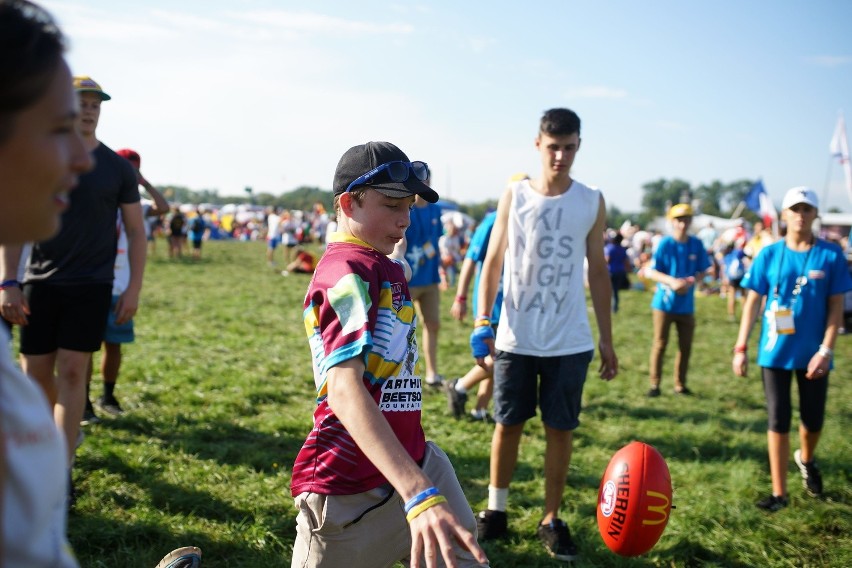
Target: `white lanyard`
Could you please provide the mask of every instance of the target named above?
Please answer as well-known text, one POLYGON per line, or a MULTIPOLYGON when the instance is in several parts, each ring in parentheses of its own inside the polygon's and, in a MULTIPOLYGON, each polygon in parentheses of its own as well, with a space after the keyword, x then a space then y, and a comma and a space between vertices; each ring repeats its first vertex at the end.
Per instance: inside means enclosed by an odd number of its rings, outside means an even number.
MULTIPOLYGON (((795 305, 801 292, 803 287, 808 283, 807 273, 807 267, 811 253, 815 247, 815 240, 812 236, 811 245, 804 262, 801 275, 795 279, 795 283, 791 293, 792 297, 790 303, 791 307, 795 305)), ((774 287, 773 294, 773 300, 779 301, 779 290, 782 274, 785 254, 787 247, 785 243, 782 249, 782 254, 779 261, 778 279, 774 287)))

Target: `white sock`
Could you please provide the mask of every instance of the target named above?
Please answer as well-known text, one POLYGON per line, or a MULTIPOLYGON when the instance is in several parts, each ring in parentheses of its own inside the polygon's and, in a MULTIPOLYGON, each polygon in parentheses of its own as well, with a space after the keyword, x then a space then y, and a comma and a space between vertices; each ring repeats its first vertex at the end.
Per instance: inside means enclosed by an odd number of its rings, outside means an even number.
POLYGON ((467 389, 462 385, 461 381, 457 381, 455 384, 455 389, 458 393, 462 394, 466 393, 468 389, 467 389))
POLYGON ((489 484, 488 489, 488 504, 487 509, 492 510, 505 512, 507 508, 508 494, 509 488, 498 488, 494 487, 489 484))

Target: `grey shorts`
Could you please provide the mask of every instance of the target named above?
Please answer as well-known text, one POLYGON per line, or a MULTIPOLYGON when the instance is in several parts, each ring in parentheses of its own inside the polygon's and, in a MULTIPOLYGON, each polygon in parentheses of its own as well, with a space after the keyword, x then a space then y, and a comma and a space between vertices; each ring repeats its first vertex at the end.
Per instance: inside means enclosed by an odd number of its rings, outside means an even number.
POLYGON ((578 427, 584 383, 594 350, 565 356, 545 357, 515 354, 497 350, 494 360, 494 418, 497 423, 509 426, 522 423, 535 416, 537 407, 541 409, 542 420, 546 425, 559 430, 572 431, 578 427))
MULTIPOLYGON (((325 495, 313 493, 303 493, 296 496, 295 503, 297 510, 297 532, 291 564, 291 568, 323 567, 368 568, 392 567, 398 561, 408 566, 411 543, 411 534, 405 517, 403 501, 390 485, 386 484, 368 492, 352 495, 325 495)), ((471 509, 460 486, 453 467, 446 454, 432 442, 427 442, 422 468, 425 474, 447 499, 449 505, 462 525, 475 535, 476 523, 471 509)), ((467 551, 455 546, 457 554, 457 566, 464 567, 483 566, 467 551)), ((421 559, 421 565, 425 566, 425 559, 421 559)))

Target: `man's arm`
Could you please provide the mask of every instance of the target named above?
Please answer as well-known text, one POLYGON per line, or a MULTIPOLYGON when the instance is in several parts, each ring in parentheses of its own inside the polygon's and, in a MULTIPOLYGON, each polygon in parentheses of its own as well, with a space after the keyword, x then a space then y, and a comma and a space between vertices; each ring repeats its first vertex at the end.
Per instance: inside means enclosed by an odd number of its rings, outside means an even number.
POLYGON ((410 281, 412 274, 412 270, 410 265, 405 257, 405 255, 407 248, 407 240, 404 236, 395 246, 394 250, 388 257, 401 265, 404 271, 406 281, 410 281))
POLYGON ((154 206, 148 210, 148 216, 161 216, 169 212, 170 208, 168 202, 158 190, 151 184, 147 180, 142 174, 140 170, 136 170, 137 178, 138 183, 144 187, 154 203, 154 206))
POLYGON ((137 312, 143 279, 147 250, 143 216, 140 202, 120 204, 122 215, 122 220, 128 239, 128 255, 130 271, 130 278, 128 286, 119 299, 116 308, 116 323, 120 325, 132 319, 137 312))
POLYGON ((611 326, 611 305, 612 291, 609 273, 603 251, 604 247, 603 235, 606 228, 606 208, 604 198, 600 196, 598 212, 596 220, 586 239, 586 254, 588 262, 588 276, 590 293, 599 331, 599 349, 601 357, 601 363, 599 369, 599 376, 605 380, 610 380, 615 377, 618 371, 618 362, 613 346, 611 326))
MULTIPOLYGON (((508 230, 509 211, 511 207, 513 196, 511 189, 506 189, 498 203, 497 213, 491 235, 485 259, 481 269, 477 302, 480 312, 473 317, 477 318, 482 315, 490 318, 493 305, 499 289, 505 253, 508 245, 508 230)), ((493 339, 485 339, 492 358, 494 354, 493 339)), ((485 357, 476 356, 476 363, 485 368, 485 357)))
MULTIPOLYGON (((432 482, 405 450, 364 385, 363 378, 365 367, 361 358, 352 358, 330 369, 327 376, 329 406, 364 453, 406 502, 419 493, 433 486, 432 482)), ((487 560, 473 535, 460 525, 447 503, 431 506, 410 521, 412 540, 411 556, 413 565, 417 565, 422 554, 427 551, 442 554, 448 565, 455 565, 451 546, 454 540, 473 553, 481 563, 487 560)))
MULTIPOLYGON (((0 291, 0 314, 11 323, 25 326, 28 322, 26 316, 31 312, 19 286, 10 286, 0 291)), ((19 245, 3 245, 0 249, 0 273, 3 282, 11 280, 16 280, 23 247, 19 245)))
POLYGON ((453 318, 461 322, 465 318, 467 311, 467 298, 471 282, 475 273, 476 262, 467 256, 463 261, 458 278, 456 296, 451 307, 451 314, 453 318))

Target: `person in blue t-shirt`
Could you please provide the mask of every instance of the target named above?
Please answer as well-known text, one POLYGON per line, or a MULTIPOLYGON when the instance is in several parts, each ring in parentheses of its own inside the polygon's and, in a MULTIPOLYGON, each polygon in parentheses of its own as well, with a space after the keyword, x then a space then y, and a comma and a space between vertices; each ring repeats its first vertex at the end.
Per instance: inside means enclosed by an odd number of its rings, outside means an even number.
POLYGON ((201 252, 203 237, 207 227, 204 218, 203 210, 199 207, 196 211, 196 215, 189 221, 189 230, 188 234, 192 247, 192 257, 195 261, 201 258, 201 252))
MULTIPOLYGON (((412 275, 408 284, 423 330, 422 352, 425 362, 425 383, 432 388, 442 388, 443 376, 438 373, 438 336, 440 329, 440 265, 439 242, 443 229, 440 206, 418 198, 410 212, 410 225, 405 232, 405 258, 411 269, 412 275)), ((430 178, 424 182, 430 185, 430 178)))
POLYGON ((662 238, 645 273, 647 278, 657 282, 656 291, 651 303, 653 318, 654 336, 649 363, 650 384, 649 397, 659 397, 662 368, 662 361, 668 342, 671 325, 675 325, 677 331, 679 348, 675 361, 675 393, 686 395, 691 393, 686 384, 687 372, 695 328, 694 305, 694 294, 696 279, 701 277, 712 264, 700 239, 687 234, 694 214, 690 204, 676 204, 669 210, 668 217, 672 225, 672 235, 662 238))
POLYGON ((782 203, 782 215, 787 224, 787 232, 783 240, 763 248, 754 260, 743 282, 743 288, 748 290, 733 355, 732 367, 735 374, 744 377, 747 373, 747 349, 749 334, 765 297, 766 303, 762 321, 757 362, 761 368, 768 413, 768 447, 772 493, 756 503, 759 508, 773 513, 787 505, 787 470, 789 461, 792 408, 791 387, 794 373, 798 385, 800 415, 799 432, 800 448, 793 453, 806 489, 813 496, 821 495, 823 488, 821 474, 815 459, 815 452, 824 422, 828 383, 835 341, 843 322, 843 294, 852 288, 852 281, 844 254, 839 246, 815 237, 811 227, 818 214, 818 198, 812 188, 798 187, 789 190, 782 203))
POLYGON ((629 289, 630 286, 628 273, 631 271, 631 264, 627 254, 627 249, 622 245, 623 237, 620 233, 616 233, 608 243, 604 246, 604 255, 606 260, 612 287, 612 309, 613 313, 617 313, 619 308, 619 291, 629 289))
POLYGON ((726 292, 727 308, 728 317, 731 322, 736 321, 736 299, 738 294, 742 294, 742 280, 745 275, 745 256, 742 240, 737 240, 726 247, 722 262, 724 266, 724 280, 726 292))

